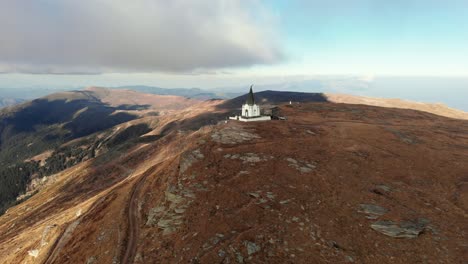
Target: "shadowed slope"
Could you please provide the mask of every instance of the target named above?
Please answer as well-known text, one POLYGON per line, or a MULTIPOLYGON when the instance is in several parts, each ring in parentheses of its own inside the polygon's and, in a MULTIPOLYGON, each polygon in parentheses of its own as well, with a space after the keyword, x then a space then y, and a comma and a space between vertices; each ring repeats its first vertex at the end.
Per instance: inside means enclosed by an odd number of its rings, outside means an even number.
MULTIPOLYGON (((256 103, 261 105, 264 104, 277 104, 286 103, 290 101, 296 102, 326 102, 327 100, 324 94, 318 93, 287 92, 279 91, 263 91, 254 93, 256 103)), ((246 94, 235 98, 228 100, 218 106, 221 109, 227 109, 231 110, 239 108, 244 104, 249 94, 246 94)))

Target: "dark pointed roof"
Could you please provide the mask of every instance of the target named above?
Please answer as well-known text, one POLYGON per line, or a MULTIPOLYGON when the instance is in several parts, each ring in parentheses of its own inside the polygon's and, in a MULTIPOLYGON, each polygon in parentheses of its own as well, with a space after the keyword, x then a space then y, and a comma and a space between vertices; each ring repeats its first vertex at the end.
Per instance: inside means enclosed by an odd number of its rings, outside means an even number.
POLYGON ((251 84, 249 93, 247 97, 246 104, 250 105, 254 105, 255 103, 255 101, 252 88, 253 84, 252 86, 251 84))

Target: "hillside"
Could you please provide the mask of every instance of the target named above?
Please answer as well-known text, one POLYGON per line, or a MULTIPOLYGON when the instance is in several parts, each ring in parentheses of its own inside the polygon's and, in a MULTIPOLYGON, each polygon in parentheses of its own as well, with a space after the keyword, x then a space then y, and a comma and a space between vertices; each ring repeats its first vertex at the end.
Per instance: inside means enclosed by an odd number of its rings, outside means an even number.
POLYGON ((90 92, 102 102, 115 107, 119 105, 122 109, 126 107, 129 110, 141 110, 145 108, 149 109, 166 111, 173 110, 181 110, 200 102, 202 100, 190 99, 181 96, 171 95, 163 95, 147 94, 134 91, 121 89, 119 90, 112 90, 107 88, 95 87, 89 87, 84 90, 84 92, 90 92), (139 109, 131 109, 135 107, 139 109))
MULTIPOLYGON (((288 120, 252 123, 222 122, 242 98, 231 101, 214 100, 202 102, 156 115, 148 114, 151 103, 128 98, 129 103, 120 100, 127 96, 102 94, 98 91, 87 91, 68 103, 56 98, 63 105, 82 100, 98 105, 109 98, 103 106, 114 110, 111 115, 122 112, 133 117, 118 124, 81 137, 70 136, 60 147, 76 146, 79 150, 95 145, 94 154, 63 168, 44 178, 32 191, 30 198, 11 208, 0 219, 0 255, 5 263, 461 263, 468 258, 467 232, 468 202, 467 158, 468 154, 468 121, 449 118, 414 110, 328 102, 319 94, 310 95, 311 102, 303 101, 288 105, 293 94, 258 94, 257 101, 279 106, 278 112, 288 120), (131 110, 118 110, 118 105, 150 105, 146 107, 124 107, 131 110)), ((55 120, 51 112, 41 118, 41 124, 69 124, 63 120, 55 120)), ((11 119, 35 103, 21 106, 16 113, 3 113, 11 119)))
POLYGON ((451 108, 443 104, 437 103, 438 104, 426 103, 415 102, 399 99, 392 99, 376 98, 360 96, 356 96, 341 94, 326 94, 327 100, 334 103, 360 104, 376 106, 397 108, 418 110, 427 112, 443 116, 459 119, 463 119, 468 120, 468 113, 460 110, 451 108))
POLYGON ((200 102, 181 97, 138 94, 128 91, 111 91, 103 89, 87 89, 89 90, 57 93, 12 107, 0 110, 0 214, 8 207, 16 202, 17 196, 25 191, 29 181, 37 180, 94 157, 96 153, 110 146, 114 147, 150 131, 152 124, 133 122, 129 121, 140 119, 145 116, 156 116, 190 106, 200 102), (122 129, 119 133, 108 130, 123 123, 122 129))

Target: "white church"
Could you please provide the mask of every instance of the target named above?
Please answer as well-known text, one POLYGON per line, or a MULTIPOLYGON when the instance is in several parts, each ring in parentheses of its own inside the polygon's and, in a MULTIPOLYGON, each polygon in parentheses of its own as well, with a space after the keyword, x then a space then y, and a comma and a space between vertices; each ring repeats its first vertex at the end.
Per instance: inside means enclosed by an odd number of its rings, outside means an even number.
POLYGON ((264 121, 271 120, 271 116, 263 116, 261 115, 260 106, 256 104, 252 88, 253 84, 250 88, 249 95, 248 93, 246 102, 242 105, 241 115, 239 116, 230 117, 231 120, 237 120, 245 122, 260 121, 264 121))

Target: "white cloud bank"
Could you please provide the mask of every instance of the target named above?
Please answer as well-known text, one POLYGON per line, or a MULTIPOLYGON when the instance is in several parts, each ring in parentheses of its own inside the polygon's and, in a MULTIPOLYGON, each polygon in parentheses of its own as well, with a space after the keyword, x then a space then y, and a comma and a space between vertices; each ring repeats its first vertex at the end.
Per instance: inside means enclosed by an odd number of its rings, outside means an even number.
POLYGON ((0 0, 0 72, 47 73, 153 72, 190 72, 197 70, 248 66, 258 64, 271 64, 282 60, 283 55, 276 41, 271 17, 256 0, 130 0, 0 0))

